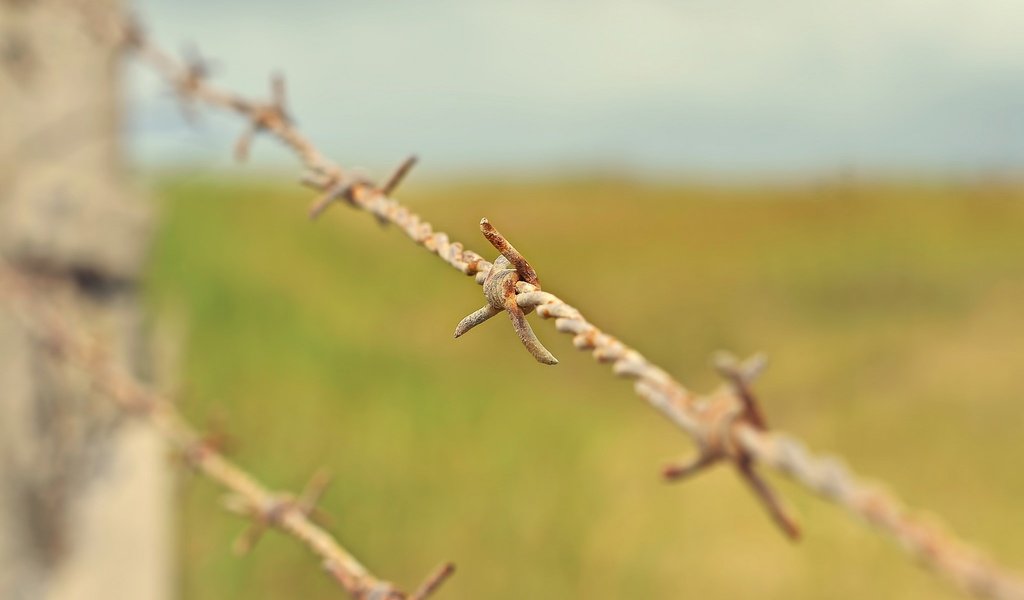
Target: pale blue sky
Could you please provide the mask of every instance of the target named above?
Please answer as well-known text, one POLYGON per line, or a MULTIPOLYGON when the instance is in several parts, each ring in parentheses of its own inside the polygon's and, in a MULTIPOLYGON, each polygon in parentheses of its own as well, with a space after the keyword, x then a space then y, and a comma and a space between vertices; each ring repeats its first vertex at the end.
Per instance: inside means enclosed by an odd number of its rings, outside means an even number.
MULTIPOLYGON (((217 63, 216 79, 250 95, 266 94, 268 73, 280 69, 288 78, 292 111, 318 144, 344 164, 382 169, 415 151, 434 175, 477 171, 550 173, 563 168, 594 171, 608 169, 669 176, 814 175, 844 169, 937 173, 1024 167, 1024 3, 1019 0, 700 0, 490 1, 486 0, 396 1, 303 0, 291 2, 204 0, 145 0, 134 4, 150 31, 166 47, 181 48, 193 41, 217 63)), ((197 130, 184 125, 173 100, 158 81, 135 68, 129 81, 133 100, 132 143, 149 164, 195 162, 229 165, 232 140, 241 127, 237 120, 207 116, 197 130)), ((259 144, 253 154, 258 163, 288 165, 288 155, 269 144, 259 144)))

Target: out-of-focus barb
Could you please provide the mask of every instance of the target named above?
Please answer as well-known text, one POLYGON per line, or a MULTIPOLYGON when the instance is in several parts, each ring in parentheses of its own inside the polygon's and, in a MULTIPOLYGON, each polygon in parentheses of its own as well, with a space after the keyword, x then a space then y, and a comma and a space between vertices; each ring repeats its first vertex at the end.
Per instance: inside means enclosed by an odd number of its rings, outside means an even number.
POLYGON ((409 598, 409 600, 425 600, 433 595, 447 579, 451 577, 455 571, 455 567, 454 563, 445 563, 433 572, 409 598))
POLYGON ((204 456, 209 453, 217 453, 227 456, 232 454, 237 443, 235 439, 229 432, 225 420, 219 415, 218 418, 209 420, 205 431, 198 432, 198 437, 195 444, 184 450, 179 451, 177 455, 186 467, 196 471, 204 456))
POLYGON ((670 481, 678 481, 693 475, 723 460, 732 462, 779 527, 790 539, 798 540, 801 532, 795 521, 788 513, 777 495, 754 467, 754 458, 734 438, 738 426, 745 425, 757 431, 767 431, 767 426, 763 413, 751 388, 753 381, 762 373, 766 363, 763 355, 758 354, 743 362, 738 361, 732 354, 720 353, 715 356, 715 367, 730 385, 730 393, 714 394, 705 400, 697 414, 702 421, 702 428, 711 434, 703 437, 696 456, 688 461, 668 465, 663 471, 663 476, 670 481))
POLYGON ((234 549, 237 554, 244 555, 250 553, 269 527, 278 525, 288 511, 297 511, 318 525, 325 526, 329 520, 326 513, 317 506, 330 483, 330 474, 323 469, 316 471, 299 498, 287 493, 276 494, 268 503, 254 504, 244 497, 236 495, 229 495, 224 500, 224 506, 228 510, 251 520, 250 524, 235 541, 234 549))
POLYGON ((180 111, 187 122, 194 124, 198 121, 198 114, 195 108, 195 93, 201 83, 209 77, 212 71, 211 63, 203 57, 196 45, 188 45, 183 53, 183 62, 185 67, 177 81, 171 82, 173 86, 173 91, 177 99, 180 111))
POLYGON ((555 365, 559 361, 542 345, 526 319, 526 314, 533 311, 533 307, 522 308, 518 305, 516 286, 519 281, 531 284, 539 291, 540 285, 536 272, 526 259, 484 218, 480 223, 481 230, 485 237, 501 254, 484 279, 483 286, 487 304, 462 320, 457 326, 454 336, 458 338, 471 329, 503 311, 508 313, 517 334, 523 344, 533 357, 542 364, 555 365))
POLYGON ((286 109, 286 87, 283 75, 278 73, 271 77, 271 101, 266 103, 246 105, 250 120, 249 126, 240 136, 235 145, 235 158, 240 161, 245 161, 248 157, 252 141, 258 133, 270 130, 284 130, 291 126, 292 120, 286 109))
MULTIPOLYGON (((243 554, 249 552, 267 529, 274 528, 297 539, 322 559, 330 575, 356 600, 380 599, 399 600, 423 596, 404 593, 391 583, 374 576, 323 528, 324 515, 317 505, 331 479, 326 471, 317 471, 299 497, 288 493, 271 491, 247 472, 224 456, 215 443, 189 425, 171 400, 159 394, 116 366, 105 346, 69 321, 46 301, 45 283, 23 274, 0 259, 0 307, 8 310, 56 361, 85 375, 98 395, 111 401, 128 415, 144 419, 173 446, 195 471, 224 487, 229 493, 224 500, 225 508, 252 520, 252 524, 235 543, 236 551, 243 554), (388 590, 386 595, 378 594, 379 590, 388 590)), ((427 581, 433 583, 425 593, 433 593, 447 575, 440 577, 435 573, 427 581)))
POLYGON ((713 364, 720 375, 729 382, 733 390, 743 403, 746 418, 759 429, 764 430, 768 428, 767 422, 760 406, 752 390, 752 385, 763 373, 767 365, 767 357, 762 353, 758 353, 741 362, 732 354, 728 352, 720 351, 713 356, 713 364))
MULTIPOLYGON (((300 180, 302 184, 322 192, 320 196, 313 202, 308 210, 308 215, 311 220, 315 220, 333 203, 339 199, 344 199, 353 205, 368 196, 385 200, 400 184, 419 160, 414 154, 403 161, 381 187, 377 187, 366 177, 345 177, 340 170, 323 175, 315 173, 308 173, 300 180)), ((386 225, 390 222, 379 214, 375 214, 380 224, 386 225)))
POLYGON ((418 157, 415 155, 409 155, 395 170, 380 188, 380 192, 385 196, 390 196, 403 181, 410 171, 418 162, 418 157))

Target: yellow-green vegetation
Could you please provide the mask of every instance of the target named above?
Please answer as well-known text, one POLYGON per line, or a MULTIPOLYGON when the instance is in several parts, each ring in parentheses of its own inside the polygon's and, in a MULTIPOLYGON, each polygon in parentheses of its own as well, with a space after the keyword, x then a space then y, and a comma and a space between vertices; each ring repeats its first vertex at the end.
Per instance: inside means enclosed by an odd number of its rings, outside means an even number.
MULTIPOLYGON (((955 598, 956 594, 908 561, 900 549, 835 508, 774 477, 805 528, 805 541, 792 545, 773 526, 730 469, 719 469, 682 484, 666 485, 657 476, 664 461, 689 454, 690 443, 601 366, 533 316, 534 327, 562 364, 544 368, 523 350, 506 319, 496 319, 455 342, 451 334, 459 319, 484 303, 480 287, 368 216, 338 205, 314 225, 303 218, 310 194, 287 182, 232 182, 201 175, 162 183, 163 223, 147 283, 155 312, 184 321, 183 409, 197 425, 223 417, 237 442, 236 459, 273 487, 297 490, 317 467, 328 466, 337 477, 324 502, 339 539, 377 574, 410 586, 442 560, 454 560, 460 569, 441 597, 502 599, 585 598, 955 598)), ((768 189, 659 186, 603 181, 408 185, 400 196, 441 230, 490 257, 476 224, 485 215, 532 261, 545 285, 698 391, 717 385, 708 358, 716 350, 765 351, 773 362, 759 386, 771 425, 800 435, 815 449, 842 453, 856 471, 884 481, 913 506, 922 506, 1008 564, 1024 569, 1024 199, 1008 185, 826 185, 768 189)), ((270 534, 245 560, 232 556, 229 545, 245 524, 220 510, 215 486, 185 476, 181 490, 181 586, 186 599, 337 598, 339 594, 306 551, 289 538, 270 534)))

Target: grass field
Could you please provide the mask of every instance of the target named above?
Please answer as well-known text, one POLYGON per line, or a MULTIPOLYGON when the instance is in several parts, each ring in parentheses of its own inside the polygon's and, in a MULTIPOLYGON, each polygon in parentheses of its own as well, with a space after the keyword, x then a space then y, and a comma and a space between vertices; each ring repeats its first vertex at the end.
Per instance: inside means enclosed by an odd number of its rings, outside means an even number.
MULTIPOLYGON (((297 490, 317 467, 328 466, 337 478, 324 503, 340 540, 378 574, 410 586, 444 559, 460 567, 442 598, 534 599, 559 598, 958 598, 905 558, 901 550, 836 509, 775 478, 805 528, 806 539, 795 546, 783 539, 728 468, 672 487, 657 477, 664 461, 689 454, 692 446, 609 372, 533 316, 535 329, 562 364, 541 367, 522 349, 506 319, 497 319, 454 342, 451 331, 463 316, 483 304, 481 288, 367 216, 339 206, 314 225, 303 217, 310 195, 290 182, 234 182, 211 176, 167 178, 160 186, 164 219, 147 281, 154 313, 186 327, 181 380, 184 410, 198 424, 224 416, 238 443, 236 459, 272 486, 297 490)), ((801 435, 814 449, 839 452, 859 472, 885 481, 911 504, 939 513, 946 524, 1011 565, 1024 569, 1024 195, 1006 186, 888 184, 812 186, 761 190, 643 185, 622 181, 408 184, 401 197, 440 229, 490 257, 476 224, 485 215, 532 261, 546 287, 579 307, 591 320, 627 341, 696 390, 716 385, 708 357, 717 349, 767 352, 773 364, 759 385, 773 426, 801 435)), ((236 559, 229 545, 244 523, 219 509, 219 491, 206 481, 185 477, 181 486, 181 586, 185 599, 338 598, 312 557, 290 539, 271 534, 248 559, 236 559)))

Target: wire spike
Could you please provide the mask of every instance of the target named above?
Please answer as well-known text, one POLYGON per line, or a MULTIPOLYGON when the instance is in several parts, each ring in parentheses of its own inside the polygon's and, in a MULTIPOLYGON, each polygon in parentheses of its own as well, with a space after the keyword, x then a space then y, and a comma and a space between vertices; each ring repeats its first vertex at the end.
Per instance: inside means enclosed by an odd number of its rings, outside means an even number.
POLYGON ((417 155, 409 155, 392 174, 380 189, 381 193, 386 196, 390 196, 401 183, 418 161, 417 155))
POLYGON ((296 505, 298 509, 308 516, 312 516, 312 514, 318 510, 317 506, 332 481, 332 474, 325 468, 320 468, 314 474, 300 495, 296 505))
POLYGON ((328 187, 310 206, 307 212, 309 220, 317 220, 337 198, 345 194, 348 188, 336 183, 328 187))
POLYGON ((741 458, 737 463, 741 476, 750 486, 779 528, 793 541, 798 541, 801 536, 801 531, 795 520, 789 515, 781 500, 763 478, 755 471, 749 458, 741 458))
POLYGON ((487 218, 483 218, 480 222, 480 227, 484 236, 512 265, 519 274, 522 281, 529 283, 539 288, 541 287, 537 273, 521 253, 497 230, 490 224, 487 218))
POLYGON ((719 374, 728 381, 743 405, 743 410, 747 421, 759 430, 767 430, 768 426, 764 413, 757 398, 752 389, 752 384, 763 372, 767 364, 765 355, 757 353, 741 363, 732 353, 720 352, 714 356, 714 365, 719 374))
POLYGON ((254 522, 247 527, 236 539, 232 546, 233 552, 239 556, 245 556, 252 552, 252 551, 261 539, 267 528, 266 524, 258 522, 254 522))
POLYGON ((449 562, 442 565, 431 574, 409 598, 409 600, 425 600, 431 596, 439 589, 442 584, 454 574, 455 570, 455 565, 449 562))
POLYGON ((481 229, 484 235, 501 254, 483 280, 484 294, 487 300, 487 305, 464 318, 458 325, 455 332, 456 338, 502 311, 507 313, 522 344, 538 362, 548 365, 556 365, 559 361, 540 342, 526 318, 526 313, 533 311, 532 307, 526 310, 519 306, 517 298, 517 283, 521 282, 528 283, 537 289, 541 288, 536 273, 525 258, 484 218, 481 222, 481 229))
POLYGON ((700 453, 687 461, 671 463, 665 466, 662 471, 663 478, 668 481, 680 481, 695 475, 713 465, 717 459, 706 453, 700 453))

